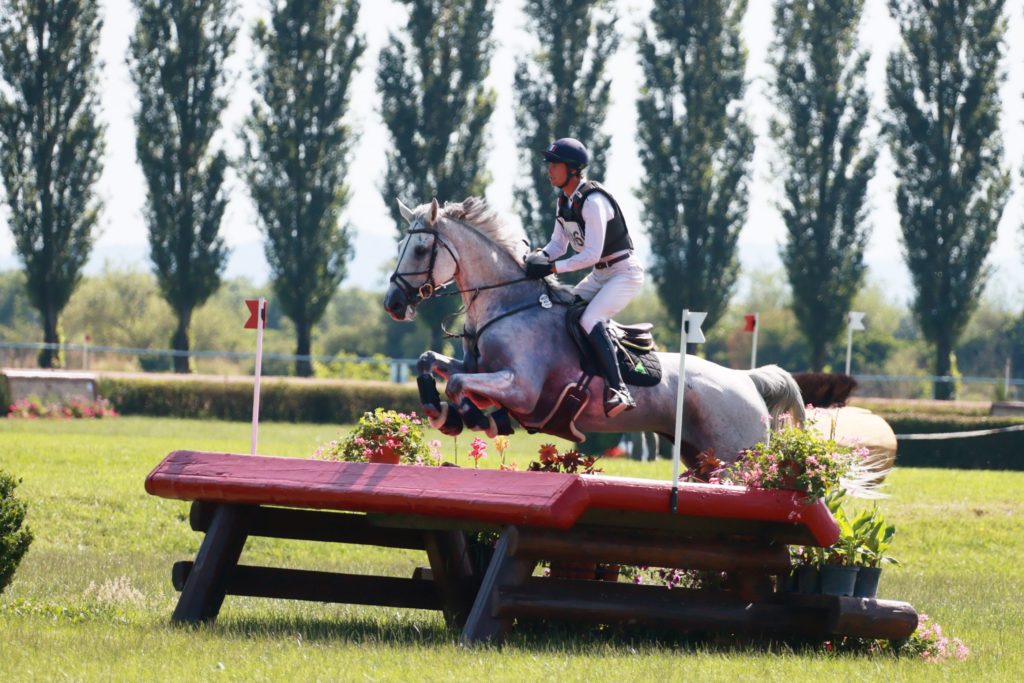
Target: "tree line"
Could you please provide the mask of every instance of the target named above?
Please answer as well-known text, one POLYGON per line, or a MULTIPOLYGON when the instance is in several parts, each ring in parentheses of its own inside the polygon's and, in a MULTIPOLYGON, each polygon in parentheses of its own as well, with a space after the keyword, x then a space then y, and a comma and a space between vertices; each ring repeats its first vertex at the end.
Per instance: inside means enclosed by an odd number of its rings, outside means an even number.
MULTIPOLYGON (((933 375, 950 374, 954 352, 988 279, 987 259, 1011 187, 998 127, 1006 21, 1004 0, 888 0, 902 40, 888 60, 881 132, 874 136, 865 76, 869 56, 857 41, 864 0, 774 0, 770 135, 788 238, 780 253, 792 294, 790 308, 807 354, 801 366, 822 370, 865 278, 864 252, 871 233, 865 195, 883 143, 895 160, 902 245, 913 283, 912 318, 931 347, 933 375)), ((274 0, 267 19, 250 28, 256 53, 250 67, 257 92, 241 131, 244 152, 234 160, 214 145, 230 90, 225 67, 239 31, 233 0, 133 0, 137 19, 127 57, 138 97, 136 154, 147 184, 146 211, 153 273, 177 321, 170 346, 187 352, 192 314, 220 288, 228 251, 219 232, 225 206, 224 173, 235 164, 257 208, 276 301, 294 326, 297 355, 309 355, 314 327, 323 317, 352 256, 351 228, 343 223, 353 132, 346 121, 352 77, 361 69, 366 40, 358 32, 359 0, 274 0)), ((639 36, 638 153, 646 175, 640 179, 641 227, 651 237, 651 275, 662 306, 673 321, 684 308, 707 311, 709 329, 725 316, 738 279, 737 239, 747 217, 749 180, 756 141, 744 108, 746 53, 740 31, 747 0, 654 0, 639 36)), ((59 316, 82 277, 101 207, 93 188, 100 173, 106 132, 97 121, 97 47, 102 21, 96 0, 0 0, 0 177, 29 297, 39 314, 45 342, 59 342, 59 316)), ((485 84, 494 50, 494 0, 400 0, 408 12, 404 28, 393 33, 375 65, 381 112, 390 140, 382 192, 399 236, 404 229, 393 199, 454 198, 483 193, 489 183, 485 163, 496 93, 485 84)), ((608 0, 524 0, 523 11, 537 46, 515 62, 514 101, 523 182, 514 191, 516 208, 533 244, 547 239, 553 197, 536 153, 558 136, 581 137, 596 153, 590 176, 601 178, 608 148, 609 60, 621 43, 616 5, 608 0)), ((434 302, 421 314, 436 349, 446 305, 434 302)), ((38 359, 44 367, 60 363, 53 350, 38 359)), ((298 361, 296 374, 311 374, 309 362, 298 361)), ((935 392, 948 398, 947 383, 935 392)))

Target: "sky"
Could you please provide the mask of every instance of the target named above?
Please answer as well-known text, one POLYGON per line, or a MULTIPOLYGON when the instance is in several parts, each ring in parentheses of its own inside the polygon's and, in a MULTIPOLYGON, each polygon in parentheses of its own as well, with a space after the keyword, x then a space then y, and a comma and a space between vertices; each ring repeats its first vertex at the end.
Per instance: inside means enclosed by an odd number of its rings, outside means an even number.
MULTIPOLYGON (((97 189, 105 204, 99 237, 85 272, 92 274, 107 268, 150 269, 143 211, 145 184, 135 158, 133 116, 136 95, 124 60, 135 18, 130 0, 104 0, 101 4, 105 23, 101 41, 102 75, 101 116, 107 127, 107 147, 104 171, 97 189)), ((348 176, 351 200, 344 215, 354 234, 355 254, 343 286, 383 289, 394 254, 394 230, 380 191, 387 164, 381 150, 389 146, 387 131, 379 117, 379 100, 374 83, 379 51, 390 33, 402 30, 406 14, 400 4, 386 0, 364 0, 358 27, 369 43, 353 86, 349 121, 359 134, 348 176)), ((785 228, 775 207, 781 188, 768 170, 772 152, 767 131, 771 105, 765 94, 772 72, 766 61, 772 35, 772 3, 767 0, 751 0, 744 22, 743 35, 749 52, 746 106, 758 140, 753 167, 749 212, 738 243, 743 273, 780 269, 779 246, 785 239, 785 228)), ((634 194, 644 177, 636 152, 636 95, 642 76, 636 57, 635 36, 650 7, 650 0, 618 0, 618 30, 624 34, 623 46, 609 64, 613 99, 606 126, 613 133, 605 183, 619 201, 641 257, 647 262, 651 252, 639 218, 639 204, 634 194)), ((1002 129, 1007 161, 1013 172, 1013 190, 989 261, 995 269, 986 295, 1015 311, 1024 292, 1024 248, 1020 237, 1024 214, 1021 168, 1024 156, 1024 41, 1009 41, 1003 65, 1009 77, 1001 90, 1003 102, 1002 129)), ((520 0, 498 0, 494 25, 496 45, 489 81, 498 93, 497 109, 491 123, 488 168, 493 179, 486 198, 511 220, 516 220, 511 192, 519 177, 512 85, 515 57, 533 50, 537 39, 526 31, 520 0)), ((902 261, 891 158, 883 148, 876 175, 869 188, 870 218, 874 229, 866 254, 869 282, 883 287, 894 303, 906 303, 912 297, 909 274, 902 261)), ((225 183, 230 199, 222 231, 232 251, 226 276, 246 276, 259 285, 268 277, 257 216, 243 184, 231 173, 225 183)), ((237 130, 249 109, 252 91, 247 72, 253 54, 248 27, 266 11, 264 1, 240 0, 243 28, 228 66, 234 88, 218 141, 232 154, 238 154, 237 130)), ((876 115, 884 108, 884 59, 899 42, 897 26, 888 14, 885 0, 866 0, 861 29, 861 44, 871 51, 868 78, 876 115)), ((0 212, 0 270, 19 268, 4 210, 0 212)), ((1008 0, 1009 36, 1024 35, 1024 0, 1008 0)), ((410 206, 431 198, 402 198, 410 206)), ((739 294, 747 284, 741 275, 739 294)), ((463 196, 439 199, 460 201, 463 196)))

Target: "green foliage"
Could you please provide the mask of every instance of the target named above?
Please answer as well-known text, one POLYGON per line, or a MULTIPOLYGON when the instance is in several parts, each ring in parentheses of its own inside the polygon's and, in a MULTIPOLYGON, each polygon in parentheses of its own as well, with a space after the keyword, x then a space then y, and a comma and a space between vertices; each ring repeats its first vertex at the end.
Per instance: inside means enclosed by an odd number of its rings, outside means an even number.
POLYGON ((776 38, 770 59, 776 70, 774 85, 775 101, 781 113, 771 121, 771 132, 783 162, 778 170, 785 190, 779 206, 790 237, 781 252, 793 293, 793 309, 800 329, 810 346, 810 371, 824 371, 828 347, 845 328, 847 312, 863 281, 865 272, 864 253, 870 234, 866 202, 867 185, 873 175, 877 152, 864 132, 871 104, 864 81, 869 53, 857 48, 857 36, 864 0, 841 0, 827 3, 790 0, 775 1, 776 38))
MULTIPOLYGON (((227 199, 222 187, 228 163, 225 151, 210 149, 226 104, 224 62, 229 58, 238 29, 231 21, 235 8, 231 0, 188 1, 184 0, 133 0, 139 17, 129 48, 131 75, 139 93, 139 108, 135 116, 137 130, 136 151, 147 185, 146 215, 153 265, 161 293, 177 316, 177 326, 171 342, 173 350, 188 351, 191 320, 194 309, 204 303, 220 286, 220 277, 227 263, 228 249, 219 233, 227 199)), ((176 355, 174 362, 176 372, 189 372, 189 358, 176 355)))
MULTIPOLYGON (((272 4, 270 22, 259 21, 252 36, 262 61, 253 66, 257 95, 245 124, 242 172, 258 210, 266 239, 265 252, 272 276, 276 303, 294 323, 297 338, 296 355, 310 355, 312 327, 321 319, 334 292, 346 275, 346 264, 351 255, 350 228, 338 224, 350 197, 345 178, 354 134, 343 121, 348 109, 349 88, 358 60, 365 49, 365 40, 355 32, 359 9, 358 0, 291 0, 272 4)), ((312 375, 310 360, 296 360, 296 375, 312 375)))
MULTIPOLYGON (((0 0, 0 174, 9 208, 8 223, 25 270, 30 301, 40 314, 44 343, 60 343, 59 317, 78 283, 92 247, 100 206, 92 190, 102 171, 103 127, 97 120, 97 53, 102 25, 96 0, 0 0)), ((47 348, 38 355, 41 368, 60 365, 59 352, 47 348)))
POLYGON ((368 462, 371 457, 385 450, 393 452, 399 456, 400 461, 409 464, 424 464, 430 462, 430 454, 424 438, 423 422, 415 413, 409 414, 393 410, 387 410, 378 407, 371 412, 364 413, 359 419, 355 428, 341 441, 333 440, 317 449, 313 457, 321 459, 354 462, 368 462))
POLYGON ((644 78, 638 102, 639 158, 647 173, 638 195, 644 205, 643 219, 651 239, 653 278, 670 317, 678 322, 684 309, 708 311, 704 329, 711 330, 725 312, 738 276, 737 240, 747 213, 749 168, 754 148, 754 136, 742 107, 746 53, 741 38, 741 24, 747 0, 698 0, 683 3, 672 0, 656 0, 650 14, 651 29, 644 30, 638 43, 644 78))
MULTIPOLYGON (((383 404, 408 413, 420 406, 416 386, 373 381, 345 381, 311 384, 272 380, 265 377, 261 385, 261 401, 260 416, 262 420, 325 423, 353 422, 363 413, 383 404)), ((98 383, 98 391, 109 399, 123 415, 193 417, 249 421, 252 415, 253 386, 251 381, 167 380, 104 377, 98 383)))
POLYGON ((520 158, 526 183, 517 187, 514 192, 517 208, 531 244, 545 245, 550 236, 555 193, 550 185, 541 153, 553 140, 564 137, 574 137, 584 142, 591 154, 592 159, 587 171, 589 177, 603 179, 611 136, 602 130, 610 102, 610 78, 606 73, 607 64, 618 48, 619 36, 614 27, 617 17, 610 0, 527 0, 524 6, 528 31, 539 43, 526 58, 517 58, 514 85, 517 96, 515 106, 520 158))
MULTIPOLYGON (((950 375, 952 352, 979 300, 990 272, 985 262, 993 244, 1010 188, 1010 173, 1003 163, 1003 149, 999 128, 1000 104, 999 87, 1005 78, 1000 66, 1006 27, 1004 0, 941 0, 925 5, 914 0, 889 0, 889 9, 899 25, 903 43, 889 58, 887 70, 887 97, 890 111, 886 127, 898 183, 896 201, 900 216, 906 261, 916 293, 911 308, 923 334, 934 347, 933 375, 950 375)), ((936 382, 936 398, 953 398, 950 383, 936 382)))
POLYGON ((0 594, 12 582, 15 572, 33 539, 33 534, 27 525, 23 526, 27 508, 26 504, 14 495, 14 490, 20 482, 4 471, 0 469, 0 594))
MULTIPOLYGON (((406 222, 400 216, 396 198, 414 207, 433 198, 458 201, 468 195, 483 196, 490 179, 485 169, 489 147, 486 129, 496 104, 496 91, 484 85, 494 48, 492 36, 494 0, 401 0, 410 9, 404 36, 393 34, 381 52, 376 81, 382 97, 381 112, 391 138, 391 146, 387 153, 387 169, 382 195, 394 221, 398 236, 404 233, 406 222)), ((440 328, 441 320, 458 306, 452 297, 434 300, 419 308, 418 318, 431 334, 430 348, 441 350, 444 342, 440 328)))
POLYGON ((376 361, 355 362, 355 354, 341 354, 329 363, 314 362, 314 376, 318 378, 339 378, 359 380, 365 380, 388 381, 391 376, 391 367, 387 357, 380 354, 375 354, 376 361))

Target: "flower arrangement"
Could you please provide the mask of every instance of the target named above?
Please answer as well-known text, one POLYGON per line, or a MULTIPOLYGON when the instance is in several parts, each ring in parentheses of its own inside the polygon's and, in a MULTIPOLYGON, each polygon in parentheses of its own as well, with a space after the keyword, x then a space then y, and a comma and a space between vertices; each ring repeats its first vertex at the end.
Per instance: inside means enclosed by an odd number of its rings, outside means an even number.
POLYGON ((39 398, 35 396, 19 400, 9 406, 7 417, 11 419, 41 419, 92 418, 117 417, 118 414, 109 400, 100 397, 93 401, 80 398, 72 398, 53 403, 45 403, 39 398))
POLYGON ((581 455, 577 450, 569 450, 563 454, 559 453, 557 447, 552 444, 542 444, 538 451, 539 459, 531 462, 527 467, 527 471, 556 472, 574 474, 578 473, 587 474, 595 474, 601 472, 601 469, 596 467, 597 457, 581 455))
POLYGON ((800 491, 806 494, 806 502, 812 503, 825 497, 828 492, 840 488, 858 468, 858 464, 867 453, 867 449, 850 447, 820 436, 815 431, 785 421, 776 432, 770 432, 767 439, 742 452, 734 463, 726 465, 710 451, 698 455, 698 465, 684 473, 684 479, 716 483, 740 485, 756 489, 783 489, 800 491))
POLYGON ((334 440, 317 449, 313 457, 319 459, 358 462, 388 462, 414 464, 433 464, 432 453, 424 439, 422 421, 414 412, 410 414, 378 408, 371 412, 364 413, 355 428, 343 440, 334 440))

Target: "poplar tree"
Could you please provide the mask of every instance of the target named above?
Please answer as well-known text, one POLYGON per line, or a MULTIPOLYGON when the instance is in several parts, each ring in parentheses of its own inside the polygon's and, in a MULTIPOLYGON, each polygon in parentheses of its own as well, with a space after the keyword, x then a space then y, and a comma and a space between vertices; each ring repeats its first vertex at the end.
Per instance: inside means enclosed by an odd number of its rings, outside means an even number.
MULTIPOLYGON (((987 261, 1009 193, 1010 174, 1003 161, 1003 148, 999 128, 1000 105, 999 88, 1005 77, 999 66, 1006 29, 1003 0, 935 0, 925 5, 915 0, 889 0, 889 9, 899 26, 903 44, 890 56, 887 68, 887 96, 890 113, 886 127, 898 182, 896 200, 900 218, 905 259, 910 272, 914 291, 911 309, 923 335, 934 348, 934 376, 949 377, 954 348, 978 302, 991 271, 987 261)), ((954 383, 938 379, 933 390, 936 398, 954 398, 954 383)))
POLYGON ((260 216, 276 304, 296 326, 296 375, 311 376, 311 328, 321 319, 334 292, 344 278, 351 253, 350 228, 339 223, 350 197, 345 182, 353 133, 343 119, 348 110, 350 83, 366 41, 355 32, 359 9, 357 0, 281 0, 271 3, 270 23, 259 21, 252 35, 259 57, 253 75, 258 95, 243 128, 244 146, 242 171, 260 216))
POLYGON ((236 6, 229 0, 134 0, 139 20, 129 45, 130 72, 139 94, 139 108, 135 116, 137 129, 136 152, 147 183, 146 215, 153 266, 160 292, 178 320, 171 344, 175 351, 174 366, 176 373, 189 373, 189 332, 193 311, 207 301, 219 287, 229 252, 219 231, 227 201, 222 186, 228 161, 224 151, 210 148, 226 103, 224 62, 229 56, 238 30, 231 19, 236 6))
POLYGON ((644 77, 638 102, 640 162, 647 172, 639 193, 652 250, 651 272, 662 302, 674 320, 680 320, 682 309, 707 311, 705 329, 710 329, 724 313, 738 276, 737 240, 747 214, 749 169, 754 149, 754 137, 742 107, 746 52, 741 40, 741 21, 747 5, 746 0, 654 0, 648 26, 639 39, 639 51, 644 77))
MULTIPOLYGON (((28 296, 33 306, 39 310, 45 344, 60 344, 59 317, 79 282, 93 244, 100 205, 93 188, 101 173, 104 144, 103 128, 97 120, 97 52, 102 24, 96 0, 0 0, 0 171, 9 212, 9 227, 26 274, 28 296)), ((60 366, 60 352, 51 347, 42 349, 38 359, 41 367, 60 366)))
POLYGON ((576 137, 587 146, 592 158, 586 174, 598 180, 604 179, 610 136, 603 129, 610 101, 610 78, 607 73, 607 63, 617 50, 620 38, 614 27, 616 16, 608 0, 526 0, 524 8, 528 32, 539 40, 539 48, 525 58, 517 58, 514 85, 516 93, 515 113, 521 163, 525 182, 515 188, 514 197, 522 222, 532 245, 541 246, 547 243, 552 231, 556 191, 550 185, 541 154, 553 140, 565 137, 576 137))
MULTIPOLYGON (((387 170, 382 193, 400 237, 408 226, 397 210, 396 197, 413 207, 436 197, 441 201, 460 201, 470 195, 483 196, 489 181, 485 166, 491 142, 485 131, 497 101, 495 92, 484 85, 493 51, 493 0, 401 0, 410 10, 404 34, 393 34, 381 52, 377 81, 382 100, 381 112, 392 142, 387 152, 387 170)), ((443 318, 455 310, 457 296, 430 301, 421 306, 419 317, 431 333, 431 348, 440 349, 445 339, 439 326, 443 318)))
POLYGON ((785 186, 780 208, 789 236, 780 254, 792 289, 792 306, 798 325, 809 346, 811 370, 822 371, 829 346, 845 328, 846 318, 865 275, 864 252, 870 236, 865 194, 877 159, 874 142, 863 131, 869 119, 870 103, 864 80, 869 53, 857 48, 857 34, 864 0, 777 0, 774 15, 776 35, 770 60, 775 68, 774 99, 779 112, 769 126, 782 162, 776 174, 785 186))

